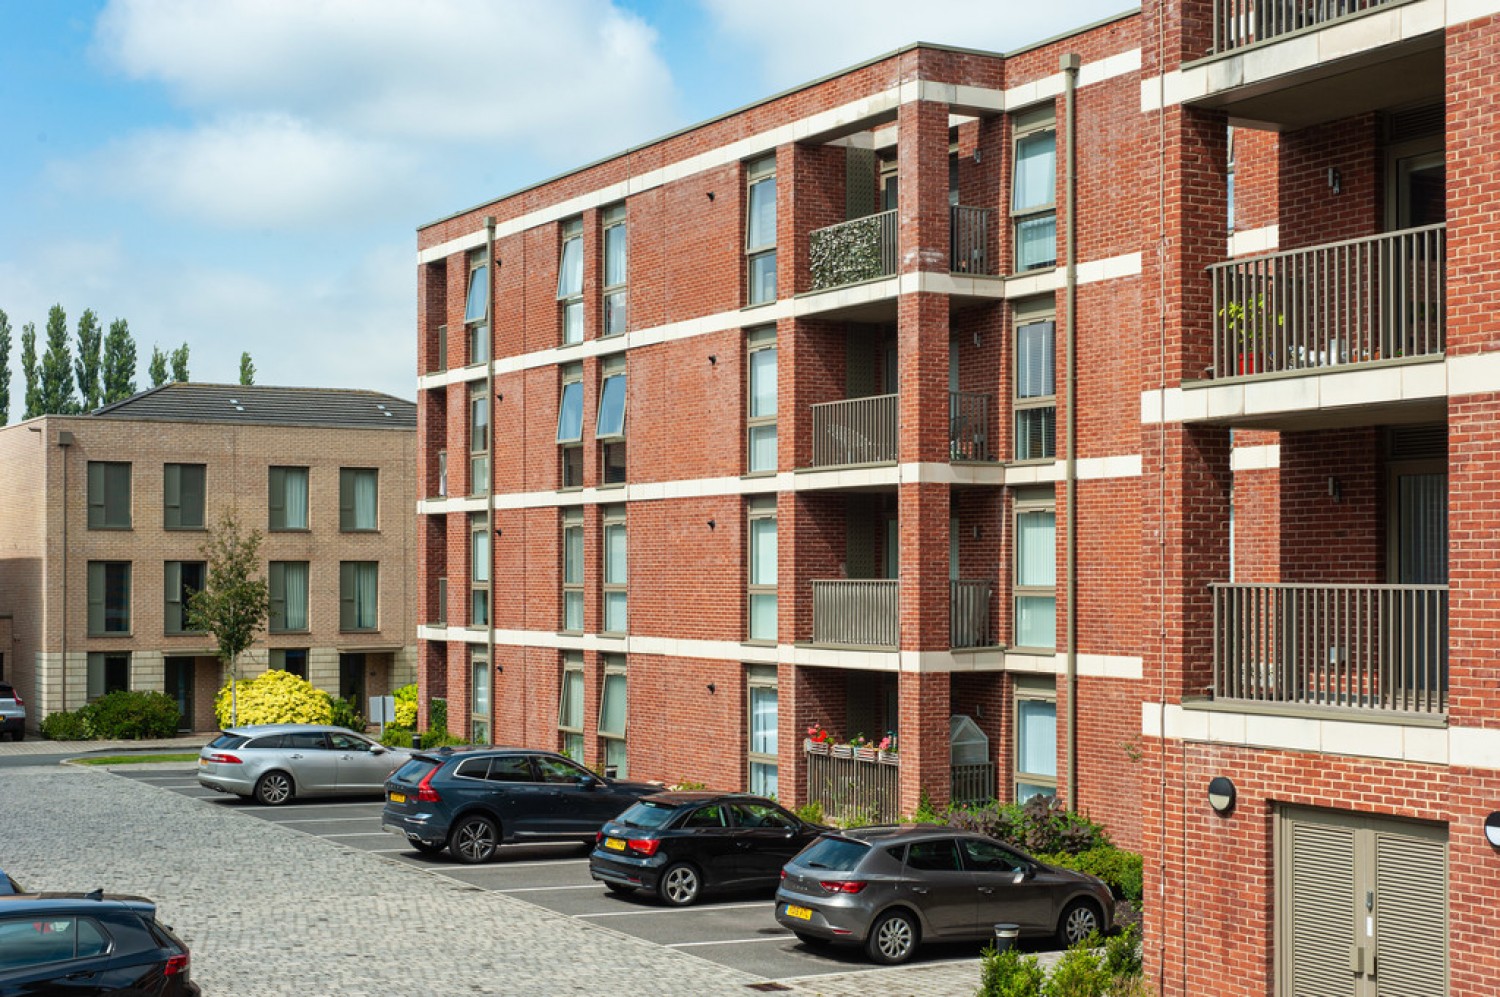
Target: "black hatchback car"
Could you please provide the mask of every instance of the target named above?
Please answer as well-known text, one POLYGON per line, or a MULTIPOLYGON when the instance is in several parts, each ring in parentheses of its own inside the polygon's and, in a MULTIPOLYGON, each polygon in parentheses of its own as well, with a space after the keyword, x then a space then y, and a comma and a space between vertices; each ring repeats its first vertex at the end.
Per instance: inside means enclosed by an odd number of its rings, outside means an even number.
POLYGON ((446 847, 456 860, 470 864, 490 861, 502 843, 555 840, 592 841, 601 825, 644 796, 660 792, 661 786, 602 778, 561 754, 529 749, 478 747, 440 750, 415 754, 387 780, 382 828, 402 836, 420 852, 435 853, 446 847))
POLYGON ((0 995, 57 993, 76 994, 130 994, 136 997, 196 997, 201 991, 190 979, 190 956, 186 945, 167 927, 157 921, 154 903, 139 897, 105 896, 97 892, 89 894, 21 894, 0 897, 0 995))
POLYGON ((674 906, 690 906, 708 889, 775 889, 784 864, 828 828, 807 823, 766 798, 753 795, 671 791, 640 800, 601 829, 590 857, 590 874, 614 892, 625 893, 639 889, 653 891, 663 901, 674 906))

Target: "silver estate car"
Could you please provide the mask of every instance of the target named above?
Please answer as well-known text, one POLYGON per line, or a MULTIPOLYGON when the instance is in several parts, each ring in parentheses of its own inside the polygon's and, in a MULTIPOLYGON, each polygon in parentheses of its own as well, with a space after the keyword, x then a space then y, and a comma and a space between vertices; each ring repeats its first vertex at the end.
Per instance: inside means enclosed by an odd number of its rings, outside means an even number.
POLYGON ((201 750, 198 767, 198 783, 215 790, 253 798, 264 805, 281 805, 296 796, 383 794, 385 780, 411 756, 408 749, 386 747, 367 737, 344 728, 324 725, 279 724, 245 726, 227 729, 201 750))
POLYGON ((991 937, 995 923, 1015 923, 1023 936, 1053 935, 1064 947, 1113 926, 1114 902, 1108 887, 1096 877, 1042 863, 990 837, 934 824, 866 828, 825 834, 786 864, 776 898, 776 919, 806 944, 845 942, 861 944, 870 960, 889 965, 908 960, 922 940, 976 940, 991 937))

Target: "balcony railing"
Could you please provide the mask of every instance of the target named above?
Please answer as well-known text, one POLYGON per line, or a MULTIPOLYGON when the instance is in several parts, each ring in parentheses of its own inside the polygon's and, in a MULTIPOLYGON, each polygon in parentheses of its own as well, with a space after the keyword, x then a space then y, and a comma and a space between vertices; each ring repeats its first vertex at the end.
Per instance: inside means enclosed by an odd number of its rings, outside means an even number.
POLYGON ((1445 349, 1446 259, 1445 228, 1442 224, 1227 262, 1209 268, 1213 289, 1214 377, 1223 377, 1344 366, 1388 358, 1441 355, 1445 349))
POLYGON ((982 803, 997 799, 997 786, 994 762, 989 762, 965 764, 955 764, 951 766, 951 802, 955 804, 965 804, 982 803))
POLYGON ((956 273, 991 275, 988 250, 989 209, 957 205, 951 205, 950 210, 950 271, 956 273))
POLYGON ((847 221, 812 231, 810 237, 811 290, 818 291, 895 274, 897 270, 897 212, 893 209, 847 221))
POLYGON ((841 579, 812 582, 813 606, 813 643, 893 648, 898 647, 899 631, 898 581, 882 579, 841 579))
POLYGON ((973 392, 950 392, 950 461, 986 461, 994 459, 989 444, 988 421, 990 410, 990 394, 973 392))
POLYGON ((812 405, 813 427, 813 468, 896 461, 897 454, 898 394, 887 394, 812 405))
POLYGON ((1383 6, 1396 0, 1214 0, 1213 54, 1220 54, 1302 30, 1319 26, 1383 6))
POLYGON ((1368 585, 1214 584, 1214 699, 1362 711, 1381 711, 1440 716, 1446 713, 1448 588, 1441 585, 1368 585))
POLYGON ((950 581, 950 643, 953 648, 987 647, 995 644, 990 627, 990 607, 992 592, 992 585, 988 580, 958 579, 950 581))
POLYGON ((892 823, 900 820, 899 799, 900 782, 899 756, 889 752, 877 752, 871 749, 853 750, 844 745, 829 746, 804 741, 804 748, 807 764, 807 801, 820 803, 826 819, 844 821, 856 819, 871 823, 892 823))

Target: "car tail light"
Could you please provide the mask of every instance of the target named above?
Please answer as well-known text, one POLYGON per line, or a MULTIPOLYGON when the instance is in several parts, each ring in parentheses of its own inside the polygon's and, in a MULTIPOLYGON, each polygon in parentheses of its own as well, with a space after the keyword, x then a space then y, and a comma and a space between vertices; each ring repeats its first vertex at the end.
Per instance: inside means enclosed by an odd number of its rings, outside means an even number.
POLYGON ((867 883, 863 881, 820 881, 820 886, 826 891, 832 893, 858 894, 866 887, 867 883))
POLYGON ((602 829, 596 832, 596 845, 601 844, 605 836, 602 829))
POLYGON ((433 777, 440 768, 434 767, 425 774, 418 784, 418 792, 416 798, 418 802, 436 803, 441 801, 440 795, 430 784, 433 777))
POLYGON ((780 879, 784 881, 787 877, 786 869, 785 871, 784 867, 780 872, 780 879))
POLYGON ((212 753, 207 756, 207 760, 211 762, 223 764, 243 764, 242 759, 234 755, 223 753, 212 753))
POLYGON ((14 702, 18 705, 24 705, 24 701, 18 690, 13 690, 12 695, 14 702))
POLYGON ((190 956, 187 952, 181 954, 170 956, 167 961, 163 975, 170 976, 187 973, 189 968, 190 956))
POLYGON ((631 849, 647 857, 653 856, 658 850, 660 843, 659 839, 629 839, 628 844, 631 849))

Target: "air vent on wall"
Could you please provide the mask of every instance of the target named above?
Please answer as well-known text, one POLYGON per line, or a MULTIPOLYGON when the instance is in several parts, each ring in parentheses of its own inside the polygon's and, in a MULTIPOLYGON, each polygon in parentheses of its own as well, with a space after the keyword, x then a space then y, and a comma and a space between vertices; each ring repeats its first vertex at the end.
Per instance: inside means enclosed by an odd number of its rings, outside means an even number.
POLYGON ((1444 105, 1440 102, 1407 107, 1387 112, 1387 138, 1389 143, 1394 144, 1442 134, 1444 130, 1444 105))
POLYGON ((1392 460, 1412 460, 1447 459, 1447 427, 1443 424, 1424 425, 1395 427, 1390 430, 1389 441, 1389 455, 1392 460))

